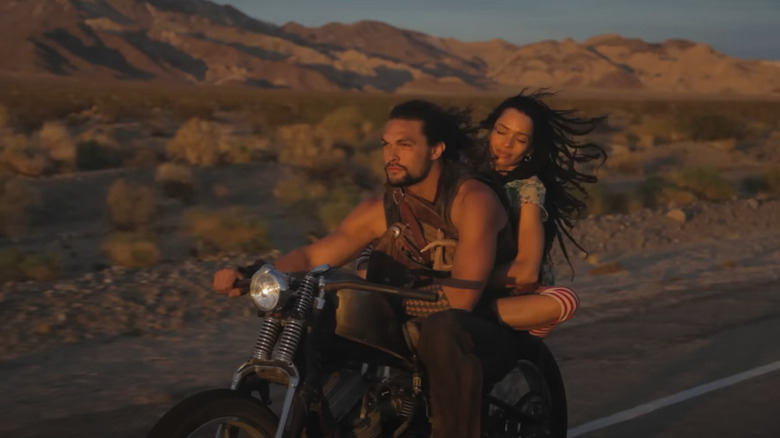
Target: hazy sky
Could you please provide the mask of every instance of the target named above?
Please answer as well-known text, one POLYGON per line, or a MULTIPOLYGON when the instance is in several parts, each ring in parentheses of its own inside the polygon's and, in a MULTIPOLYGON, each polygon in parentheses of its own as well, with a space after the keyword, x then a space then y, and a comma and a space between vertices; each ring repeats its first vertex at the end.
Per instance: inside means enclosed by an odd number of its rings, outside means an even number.
POLYGON ((319 26, 329 22, 347 23, 365 19, 382 21, 397 27, 416 30, 440 37, 453 37, 466 41, 476 41, 501 38, 516 44, 525 44, 545 39, 561 39, 569 37, 579 41, 604 33, 618 33, 626 37, 637 37, 649 42, 659 42, 673 37, 707 43, 727 54, 744 58, 762 58, 780 60, 780 0, 215 0, 234 6, 253 17, 280 25, 292 20, 307 26, 319 26))

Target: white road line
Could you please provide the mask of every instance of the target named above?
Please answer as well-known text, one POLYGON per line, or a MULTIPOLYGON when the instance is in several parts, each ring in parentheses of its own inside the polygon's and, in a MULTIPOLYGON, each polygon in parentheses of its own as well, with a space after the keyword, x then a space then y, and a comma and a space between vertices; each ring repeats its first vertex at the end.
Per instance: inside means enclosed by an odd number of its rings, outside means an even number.
POLYGON ((594 420, 568 430, 568 437, 573 438, 629 420, 686 400, 759 376, 775 371, 780 370, 780 361, 772 363, 708 383, 659 399, 617 413, 600 419, 594 420))

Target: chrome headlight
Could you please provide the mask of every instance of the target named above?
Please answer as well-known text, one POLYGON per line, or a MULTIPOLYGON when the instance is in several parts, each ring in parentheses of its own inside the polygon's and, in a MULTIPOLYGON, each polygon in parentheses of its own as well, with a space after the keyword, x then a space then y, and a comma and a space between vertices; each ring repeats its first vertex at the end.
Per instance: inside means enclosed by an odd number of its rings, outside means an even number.
POLYGON ((265 312, 270 311, 284 304, 288 297, 289 288, 285 277, 271 265, 266 264, 252 276, 250 286, 249 294, 258 309, 265 312))

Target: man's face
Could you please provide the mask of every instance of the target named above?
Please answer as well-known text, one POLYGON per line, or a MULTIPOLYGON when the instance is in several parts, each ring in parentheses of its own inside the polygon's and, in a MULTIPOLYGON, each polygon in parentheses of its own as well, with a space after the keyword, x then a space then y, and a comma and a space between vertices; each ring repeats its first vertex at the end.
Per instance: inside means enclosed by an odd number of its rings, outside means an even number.
POLYGON ((383 154, 387 179, 390 185, 397 187, 413 185, 422 181, 428 176, 434 161, 439 157, 444 148, 443 143, 432 147, 428 145, 427 140, 423 132, 423 122, 418 120, 391 119, 386 124, 382 138, 383 154))

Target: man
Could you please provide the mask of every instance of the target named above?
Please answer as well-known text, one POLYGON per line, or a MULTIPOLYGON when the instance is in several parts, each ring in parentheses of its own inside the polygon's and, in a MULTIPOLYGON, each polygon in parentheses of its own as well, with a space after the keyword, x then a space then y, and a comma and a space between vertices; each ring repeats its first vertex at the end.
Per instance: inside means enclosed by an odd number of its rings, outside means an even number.
MULTIPOLYGON (((305 271, 321 264, 340 266, 352 260, 369 244, 376 241, 375 253, 385 254, 409 268, 404 272, 431 274, 428 283, 440 293, 440 301, 435 308, 420 307, 421 303, 407 302, 407 312, 415 316, 428 315, 422 322, 417 349, 428 371, 433 419, 433 437, 478 437, 480 433, 480 409, 484 375, 490 383, 507 370, 507 343, 512 341, 508 330, 471 313, 478 303, 498 256, 502 261, 514 256, 501 249, 498 240, 501 233, 511 232, 505 211, 495 191, 485 184, 469 176, 460 163, 468 148, 476 147, 464 126, 462 116, 425 101, 413 100, 398 105, 392 110, 382 137, 383 156, 389 188, 387 194, 363 202, 354 209, 334 232, 316 243, 293 251, 277 259, 275 266, 282 271, 305 271), (438 253, 438 263, 423 246, 438 243, 454 243, 438 253), (431 282, 434 277, 450 277, 446 280, 431 282), (447 275, 438 275, 445 263, 447 275), (391 231, 395 221, 400 228, 391 231), (406 249, 399 252, 399 245, 406 245, 406 249), (399 260, 410 254, 411 260, 399 260)), ((226 268, 215 275, 214 287, 218 292, 236 296, 241 291, 231 288, 238 272, 226 268)), ((367 277, 372 281, 397 280, 383 275, 395 271, 384 269, 380 258, 371 260, 367 277)))

